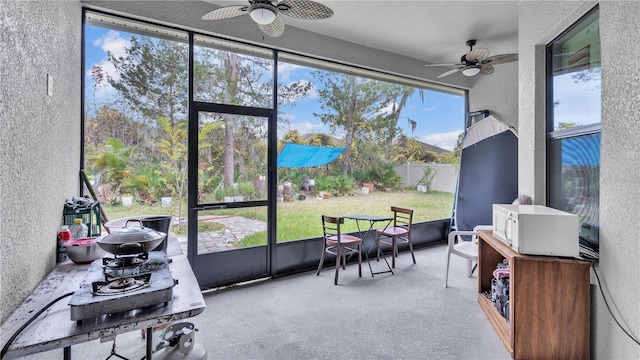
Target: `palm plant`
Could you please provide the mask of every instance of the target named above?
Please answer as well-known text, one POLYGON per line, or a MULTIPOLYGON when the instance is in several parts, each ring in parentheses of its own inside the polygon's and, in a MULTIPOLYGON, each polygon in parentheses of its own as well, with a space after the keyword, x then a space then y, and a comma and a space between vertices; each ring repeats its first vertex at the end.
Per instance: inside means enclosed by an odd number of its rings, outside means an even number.
POLYGON ((126 177, 130 175, 129 170, 130 160, 132 155, 136 148, 135 146, 125 147, 121 140, 114 138, 110 138, 105 145, 100 146, 97 150, 87 155, 87 165, 97 172, 102 173, 102 182, 111 184, 114 189, 119 189, 122 181, 126 177))

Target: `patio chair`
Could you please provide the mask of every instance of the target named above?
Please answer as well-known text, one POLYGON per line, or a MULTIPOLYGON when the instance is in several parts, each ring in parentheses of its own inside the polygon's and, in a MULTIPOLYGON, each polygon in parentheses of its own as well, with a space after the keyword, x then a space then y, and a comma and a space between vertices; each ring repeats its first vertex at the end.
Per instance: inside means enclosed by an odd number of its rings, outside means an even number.
POLYGON ((398 255, 398 242, 404 242, 408 243, 414 265, 416 262, 411 237, 411 226, 413 218, 413 210, 396 206, 392 206, 390 210, 394 213, 392 222, 389 226, 382 228, 376 229, 376 235, 378 247, 377 252, 377 257, 379 260, 380 250, 380 243, 381 243, 391 246, 392 250, 392 268, 395 268, 395 259, 398 255))
POLYGON ((445 278, 445 287, 448 287, 448 278, 450 258, 451 254, 454 254, 467 259, 467 268, 468 276, 471 277, 477 265, 478 255, 478 243, 477 238, 478 230, 492 230, 492 225, 479 225, 474 227, 472 231, 459 231, 455 230, 450 232, 448 236, 446 267, 445 278), (467 241, 463 240, 462 236, 471 236, 471 241, 467 241))
POLYGON ((334 285, 338 285, 338 278, 341 261, 342 263, 342 268, 346 270, 346 256, 357 253, 358 257, 359 277, 363 277, 361 268, 362 262, 361 250, 362 246, 362 240, 358 237, 351 235, 341 233, 341 226, 344 222, 344 218, 338 217, 333 217, 322 215, 323 234, 324 244, 316 276, 318 276, 323 265, 325 253, 330 253, 336 255, 335 274, 334 285))

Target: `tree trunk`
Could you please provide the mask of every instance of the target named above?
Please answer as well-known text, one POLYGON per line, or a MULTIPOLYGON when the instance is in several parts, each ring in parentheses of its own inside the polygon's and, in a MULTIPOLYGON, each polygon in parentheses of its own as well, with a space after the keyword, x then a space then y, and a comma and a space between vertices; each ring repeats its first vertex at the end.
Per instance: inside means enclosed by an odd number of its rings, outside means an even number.
POLYGON ((387 139, 387 143, 385 149, 385 162, 389 162, 390 158, 390 151, 391 151, 394 138, 395 138, 397 125, 402 111, 404 107, 409 96, 413 90, 412 88, 411 92, 404 91, 400 101, 399 102, 392 115, 394 120, 392 125, 393 127, 391 132, 390 130, 390 135, 387 139))
POLYGON ((345 145, 346 149, 344 153, 344 161, 343 174, 346 175, 352 172, 351 156, 351 151, 354 133, 356 111, 358 96, 357 91, 356 78, 353 76, 349 76, 350 97, 347 117, 346 128, 345 145))
MULTIPOLYGON (((236 119, 234 115, 225 115, 223 118, 225 122, 225 149, 224 172, 224 187, 233 186, 234 178, 234 171, 235 161, 234 157, 235 151, 235 131, 236 119)), ((230 53, 225 64, 229 73, 229 82, 225 94, 225 104, 231 104, 233 98, 237 92, 237 84, 239 79, 238 68, 238 59, 236 53, 230 53)))

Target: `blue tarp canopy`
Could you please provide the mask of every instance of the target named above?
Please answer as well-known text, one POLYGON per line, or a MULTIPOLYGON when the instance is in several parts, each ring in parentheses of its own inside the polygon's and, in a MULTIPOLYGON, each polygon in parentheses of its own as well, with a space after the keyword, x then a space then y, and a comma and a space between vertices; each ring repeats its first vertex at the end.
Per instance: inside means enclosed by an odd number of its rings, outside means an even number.
POLYGON ((332 148, 328 147, 304 145, 292 143, 286 143, 278 156, 277 162, 279 167, 299 168, 300 167, 315 167, 327 164, 333 161, 347 149, 345 148, 332 148))

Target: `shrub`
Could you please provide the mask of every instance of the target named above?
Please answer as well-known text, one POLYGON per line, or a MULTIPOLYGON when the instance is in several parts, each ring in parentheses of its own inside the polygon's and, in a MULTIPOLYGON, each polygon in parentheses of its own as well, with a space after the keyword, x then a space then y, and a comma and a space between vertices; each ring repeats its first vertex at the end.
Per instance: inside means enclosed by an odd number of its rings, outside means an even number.
POLYGON ((350 193, 354 190, 355 186, 355 180, 353 177, 346 175, 340 175, 333 177, 334 188, 337 193, 350 193))
POLYGON ((433 180, 435 177, 438 171, 437 169, 430 167, 424 167, 424 172, 422 177, 418 182, 419 185, 423 185, 427 188, 427 192, 431 191, 431 187, 433 180))
POLYGON ((243 196, 246 200, 248 200, 254 197, 255 197, 256 191, 254 183, 252 182, 246 181, 248 182, 242 182, 238 183, 235 189, 235 195, 239 195, 243 196))

